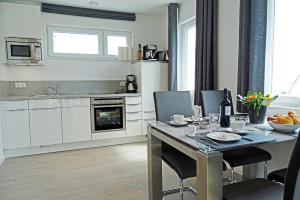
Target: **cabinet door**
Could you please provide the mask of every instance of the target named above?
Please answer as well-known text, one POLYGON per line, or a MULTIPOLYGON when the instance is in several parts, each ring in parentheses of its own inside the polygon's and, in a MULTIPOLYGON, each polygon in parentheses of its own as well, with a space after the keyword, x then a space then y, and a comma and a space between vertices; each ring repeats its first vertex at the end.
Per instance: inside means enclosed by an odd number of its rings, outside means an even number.
POLYGON ((143 134, 141 132, 141 121, 143 120, 138 119, 136 120, 130 120, 126 121, 126 135, 129 136, 134 136, 143 134))
POLYGON ((12 149, 19 148, 30 147, 30 140, 29 121, 29 117, 28 110, 17 110, 15 111, 4 111, 3 128, 4 149, 12 149))
POLYGON ((62 108, 62 117, 63 137, 63 143, 86 141, 91 140, 91 131, 90 112, 90 108, 88 107, 71 107, 69 108, 62 108))
POLYGON ((62 144, 62 137, 61 116, 61 110, 60 108, 57 108, 53 109, 41 109, 29 110, 30 114, 30 119, 31 141, 31 146, 49 145, 58 144, 62 144))
POLYGON ((167 86, 168 79, 167 74, 167 66, 161 65, 162 64, 158 62, 154 62, 152 63, 142 63, 141 68, 142 66, 142 77, 141 75, 142 86, 141 91, 142 89, 142 111, 151 111, 155 110, 154 105, 153 91, 165 91, 168 89, 167 86))

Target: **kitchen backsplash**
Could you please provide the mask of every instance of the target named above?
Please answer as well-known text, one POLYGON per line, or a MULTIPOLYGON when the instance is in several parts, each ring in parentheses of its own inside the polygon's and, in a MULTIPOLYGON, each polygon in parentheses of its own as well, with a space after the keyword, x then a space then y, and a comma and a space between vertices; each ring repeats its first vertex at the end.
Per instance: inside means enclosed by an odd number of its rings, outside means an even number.
POLYGON ((55 84, 58 83, 60 87, 60 94, 89 94, 110 93, 114 93, 121 89, 120 83, 122 80, 97 80, 93 81, 16 81, 18 82, 12 81, 0 81, 0 96, 22 96, 39 95, 46 94, 50 95, 56 92, 48 88, 49 86, 55 88, 55 84), (26 83, 26 87, 22 88, 16 88, 14 83, 26 83))

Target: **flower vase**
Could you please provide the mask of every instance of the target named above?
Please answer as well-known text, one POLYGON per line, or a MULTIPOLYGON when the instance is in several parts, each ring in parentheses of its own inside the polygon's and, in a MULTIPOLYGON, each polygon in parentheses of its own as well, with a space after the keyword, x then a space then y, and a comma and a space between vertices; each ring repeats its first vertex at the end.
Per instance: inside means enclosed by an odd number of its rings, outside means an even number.
POLYGON ((250 123, 255 124, 263 124, 265 121, 266 116, 267 106, 262 106, 261 105, 260 110, 254 109, 252 105, 248 110, 249 119, 250 123))

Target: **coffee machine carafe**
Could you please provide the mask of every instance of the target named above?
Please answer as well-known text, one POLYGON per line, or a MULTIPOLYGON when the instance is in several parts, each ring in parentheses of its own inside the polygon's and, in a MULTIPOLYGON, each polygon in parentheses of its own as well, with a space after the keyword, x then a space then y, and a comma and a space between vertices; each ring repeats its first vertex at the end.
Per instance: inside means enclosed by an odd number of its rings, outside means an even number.
POLYGON ((126 81, 127 81, 126 84, 126 92, 129 93, 137 93, 137 88, 136 79, 135 75, 131 74, 129 74, 128 76, 127 74, 126 81))

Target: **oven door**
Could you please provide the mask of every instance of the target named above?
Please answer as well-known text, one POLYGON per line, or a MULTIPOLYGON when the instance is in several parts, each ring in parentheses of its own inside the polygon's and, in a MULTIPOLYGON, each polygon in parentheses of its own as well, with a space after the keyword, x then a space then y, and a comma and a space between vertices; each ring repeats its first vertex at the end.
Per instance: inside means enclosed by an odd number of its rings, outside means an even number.
POLYGON ((92 110, 91 114, 93 124, 92 125, 92 132, 97 132, 113 130, 121 130, 125 128, 124 125, 124 120, 125 122, 123 115, 124 114, 123 105, 103 105, 99 106, 95 105, 93 107, 92 105, 92 110))
POLYGON ((7 48, 7 59, 10 60, 33 60, 35 56, 34 47, 34 43, 18 42, 6 42, 7 48))

